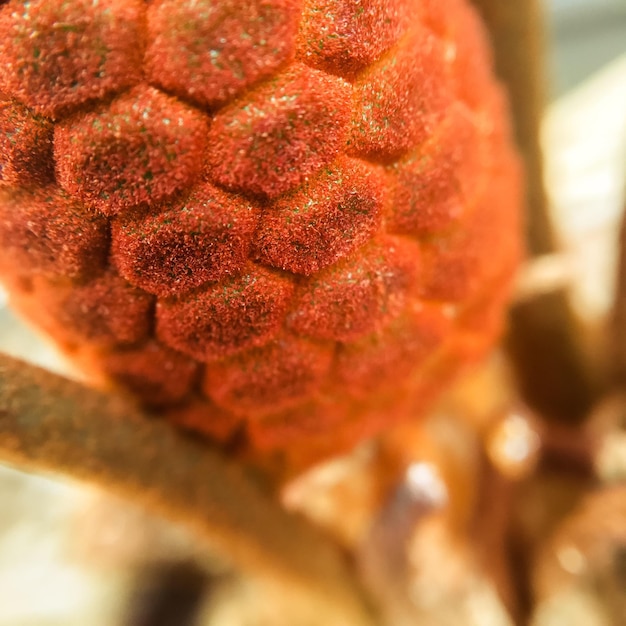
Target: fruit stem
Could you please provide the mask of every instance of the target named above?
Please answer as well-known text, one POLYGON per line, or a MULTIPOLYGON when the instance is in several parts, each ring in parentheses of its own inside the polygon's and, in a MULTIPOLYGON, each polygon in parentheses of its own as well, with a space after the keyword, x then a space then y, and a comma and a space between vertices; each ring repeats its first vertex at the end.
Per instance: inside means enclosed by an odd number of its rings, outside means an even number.
POLYGON ((5 462, 25 466, 30 470, 52 471, 96 485, 127 497, 150 510, 189 527, 197 538, 224 555, 230 562, 253 575, 282 584, 308 611, 312 605, 324 616, 323 623, 362 626, 374 624, 360 592, 337 548, 303 521, 288 514, 245 475, 243 469, 227 461, 205 443, 183 437, 166 423, 147 416, 123 398, 104 394, 9 357, 0 354, 0 458, 5 462))

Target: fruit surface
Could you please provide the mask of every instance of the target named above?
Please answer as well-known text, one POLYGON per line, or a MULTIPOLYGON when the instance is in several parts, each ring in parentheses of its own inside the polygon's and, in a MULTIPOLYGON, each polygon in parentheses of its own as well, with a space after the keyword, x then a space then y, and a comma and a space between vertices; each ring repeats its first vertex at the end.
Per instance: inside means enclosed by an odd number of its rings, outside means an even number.
POLYGON ((0 270, 14 305, 96 378, 136 395, 151 409, 225 444, 233 441, 256 456, 278 455, 297 465, 343 450, 397 420, 423 411, 460 369, 485 353, 498 337, 511 278, 519 257, 520 182, 502 91, 493 78, 490 55, 481 23, 465 0, 99 0, 10 0, 0 5, 0 270))

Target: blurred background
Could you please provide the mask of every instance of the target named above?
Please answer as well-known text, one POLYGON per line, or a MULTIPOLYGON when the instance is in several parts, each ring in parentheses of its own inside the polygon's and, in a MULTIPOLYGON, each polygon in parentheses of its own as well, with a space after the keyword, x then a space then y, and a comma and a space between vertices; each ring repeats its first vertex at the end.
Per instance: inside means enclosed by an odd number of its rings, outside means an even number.
MULTIPOLYGON (((546 0, 548 47, 547 104, 542 138, 546 163, 546 178, 551 210, 573 283, 573 300, 578 314, 591 326, 600 324, 609 310, 615 277, 616 239, 626 183, 626 0, 546 0)), ((147 581, 152 567, 159 563, 195 563, 198 559, 188 537, 178 530, 100 492, 39 476, 29 476, 13 468, 0 466, 0 626, 100 626, 132 623, 128 611, 129 602, 139 602, 134 584, 140 575, 147 581)), ((71 376, 53 349, 23 326, 6 307, 4 297, 0 294, 0 350, 71 376)), ((233 622, 213 605, 197 623, 226 624, 233 622)), ((225 564, 202 562, 202 567, 234 585, 225 564)), ((150 590, 143 589, 141 597, 148 603, 150 590)), ((250 625, 260 623, 258 613, 250 625)))
POLYGON ((607 312, 611 299, 615 277, 616 229, 623 204, 626 164, 626 0, 550 0, 546 5, 548 32, 547 108, 544 122, 543 146, 546 163, 546 181, 554 221, 561 236, 564 252, 569 253, 576 277, 574 288, 574 300, 579 314, 592 323, 607 312))
POLYGON ((551 41, 551 70, 550 93, 552 99, 558 98, 576 86, 626 51, 626 2, 622 0, 549 0, 546 5, 549 21, 551 41))

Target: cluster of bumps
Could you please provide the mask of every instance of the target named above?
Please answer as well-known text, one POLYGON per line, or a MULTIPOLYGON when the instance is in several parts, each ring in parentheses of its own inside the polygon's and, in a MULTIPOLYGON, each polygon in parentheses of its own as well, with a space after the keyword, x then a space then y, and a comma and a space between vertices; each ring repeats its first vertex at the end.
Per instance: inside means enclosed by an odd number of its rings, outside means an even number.
POLYGON ((130 392, 178 424, 201 431, 225 445, 232 441, 258 455, 281 454, 297 464, 343 449, 402 417, 421 412, 455 372, 490 348, 500 330, 504 305, 519 252, 519 173, 508 130, 504 98, 492 75, 492 62, 479 18, 464 0, 4 0, 0 7, 0 271, 14 306, 96 376, 130 392))

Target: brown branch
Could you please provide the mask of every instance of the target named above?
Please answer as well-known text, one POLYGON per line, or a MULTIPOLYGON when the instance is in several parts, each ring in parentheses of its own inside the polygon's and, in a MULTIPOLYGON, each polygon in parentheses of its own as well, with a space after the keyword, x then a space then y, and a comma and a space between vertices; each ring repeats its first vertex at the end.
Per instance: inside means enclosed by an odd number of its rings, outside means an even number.
MULTIPOLYGON (((482 15, 491 35, 495 50, 497 72, 507 87, 510 95, 517 141, 525 163, 527 186, 527 248, 531 256, 558 253, 559 249, 548 207, 543 177, 543 161, 540 143, 540 128, 544 110, 545 54, 544 24, 541 0, 472 0, 482 15)), ((517 304, 511 311, 510 330, 507 342, 521 390, 528 404, 551 421, 582 422, 600 393, 598 377, 590 368, 581 338, 584 332, 572 309, 567 288, 562 287, 517 304)))
POLYGON ((496 71, 509 90, 517 141, 524 159, 526 169, 528 210, 527 235, 528 248, 531 255, 547 254, 556 250, 555 237, 547 208, 547 202, 543 178, 543 159, 540 144, 540 128, 544 110, 545 95, 544 76, 544 29, 541 8, 542 3, 538 0, 472 0, 482 15, 491 35, 495 51, 496 71))
POLYGON ((302 598, 303 606, 313 607, 323 623, 361 626, 372 623, 358 590, 336 548, 304 522, 289 515, 249 480, 241 468, 229 463, 206 445, 181 436, 165 423, 148 417, 121 398, 106 395, 5 356, 0 356, 0 459, 30 468, 56 472, 91 483, 126 496, 149 509, 184 524, 237 566, 285 585, 292 597, 302 598))
MULTIPOLYGON (((625 199, 619 235, 619 246, 615 292, 608 334, 611 373, 614 384, 622 388, 626 388, 626 198, 625 199)), ((626 183, 623 191, 626 197, 626 183)))

